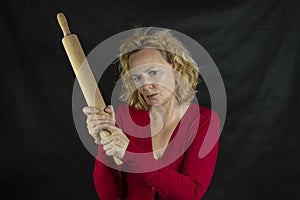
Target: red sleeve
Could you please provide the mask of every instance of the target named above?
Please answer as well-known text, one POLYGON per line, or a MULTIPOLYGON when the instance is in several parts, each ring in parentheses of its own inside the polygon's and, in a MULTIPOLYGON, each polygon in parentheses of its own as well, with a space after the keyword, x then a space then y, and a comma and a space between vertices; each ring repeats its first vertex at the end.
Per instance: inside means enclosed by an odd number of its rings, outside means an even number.
POLYGON ((205 119, 203 124, 201 123, 196 136, 194 140, 191 145, 185 153, 183 163, 180 172, 175 171, 167 167, 147 174, 145 180, 158 192, 167 199, 183 199, 193 199, 198 200, 202 198, 206 191, 211 181, 215 167, 216 160, 218 152, 218 137, 213 147, 210 151, 205 157, 201 158, 199 156, 199 152, 202 145, 207 132, 209 126, 212 131, 215 132, 220 133, 220 125, 219 118, 217 114, 213 112, 211 125, 209 125, 210 120, 209 121, 210 115, 205 119))
MULTIPOLYGON (((102 145, 98 145, 98 153, 97 157, 95 161, 95 165, 93 175, 94 183, 97 194, 100 200, 114 200, 121 199, 124 189, 122 182, 122 179, 121 172, 115 169, 111 168, 104 164, 105 163, 110 163, 114 162, 112 158, 107 156, 106 155, 102 147, 102 145)), ((116 115, 117 124, 121 123, 121 119, 118 115, 118 111, 116 115)))
POLYGON ((95 161, 95 165, 93 175, 94 183, 96 191, 100 200, 114 200, 121 199, 121 197, 123 193, 123 188, 121 175, 120 171, 111 168, 107 166, 100 161, 103 159, 110 159, 110 158, 106 156, 104 150, 103 152, 102 147, 103 146, 99 145, 99 152, 96 160, 95 161))

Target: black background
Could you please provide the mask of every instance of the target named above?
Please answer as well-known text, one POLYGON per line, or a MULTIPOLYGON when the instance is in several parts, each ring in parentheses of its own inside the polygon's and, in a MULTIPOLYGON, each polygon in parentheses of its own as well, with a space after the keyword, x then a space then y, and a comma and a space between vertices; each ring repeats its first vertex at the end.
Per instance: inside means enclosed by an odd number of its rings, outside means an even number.
MULTIPOLYGON (((1 13, 0 23, 1 65, 1 114, 0 157, 1 161, 0 174, 0 199, 97 199, 92 180, 94 158, 84 147, 76 132, 72 115, 72 90, 75 77, 61 43, 62 34, 56 20, 56 13, 62 11, 67 15, 71 28, 79 37, 86 53, 90 52, 96 45, 111 36, 139 25, 169 28, 186 34, 201 44, 211 56, 218 67, 223 79, 227 94, 227 117, 220 141, 220 151, 213 180, 205 196, 208 200, 233 199, 299 199, 300 182, 299 149, 299 84, 299 37, 300 33, 299 18, 299 1, 284 1, 280 0, 258 1, 195 1, 195 3, 170 1, 78 1, 28 0, 30 1, 2 0, 0 5, 1 13)), ((106 87, 105 96, 109 102, 109 91, 106 87)))

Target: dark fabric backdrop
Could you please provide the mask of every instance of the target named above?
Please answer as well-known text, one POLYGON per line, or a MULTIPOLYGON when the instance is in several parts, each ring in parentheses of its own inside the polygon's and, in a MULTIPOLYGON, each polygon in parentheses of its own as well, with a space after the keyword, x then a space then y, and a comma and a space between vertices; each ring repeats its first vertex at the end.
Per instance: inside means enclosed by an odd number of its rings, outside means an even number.
MULTIPOLYGON (((79 37, 86 53, 90 52, 96 45, 114 34, 133 28, 137 25, 142 26, 166 27, 183 33, 193 38, 204 47, 216 63, 223 78, 227 94, 227 116, 220 140, 220 151, 213 180, 205 196, 208 200, 233 199, 299 199, 300 182, 299 149, 299 84, 299 37, 300 33, 299 18, 299 1, 266 0, 266 1, 196 1, 194 3, 169 1, 75 1, 33 0, 27 1, 1 0, 0 34, 1 56, 1 100, 0 169, 0 199, 97 199, 92 180, 94 158, 85 148, 77 134, 72 115, 72 90, 75 77, 61 43, 62 34, 56 20, 56 13, 61 10, 67 15, 71 28, 79 37)), ((112 79, 106 79, 105 99, 109 101, 109 88, 112 88, 112 79)))

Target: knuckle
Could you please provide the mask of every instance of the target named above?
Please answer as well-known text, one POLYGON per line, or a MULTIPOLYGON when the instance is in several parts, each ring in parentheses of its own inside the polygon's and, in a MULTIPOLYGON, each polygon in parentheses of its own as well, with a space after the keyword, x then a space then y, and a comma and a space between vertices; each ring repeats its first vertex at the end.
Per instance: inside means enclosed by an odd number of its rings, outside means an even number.
POLYGON ((89 112, 88 111, 88 107, 84 106, 86 107, 83 107, 82 111, 85 113, 89 112))
POLYGON ((121 139, 119 135, 116 135, 113 140, 113 144, 118 145, 120 144, 121 139))
POLYGON ((104 149, 106 152, 107 146, 108 145, 104 145, 103 147, 103 151, 104 149))
POLYGON ((106 155, 111 156, 115 153, 114 152, 113 150, 107 150, 106 153, 106 155))
POLYGON ((95 137, 96 136, 96 132, 91 130, 90 132, 89 132, 91 136, 95 137))
POLYGON ((95 141, 96 144, 100 144, 99 140, 97 138, 95 141))
POLYGON ((95 134, 94 132, 90 130, 89 133, 93 138, 95 134))

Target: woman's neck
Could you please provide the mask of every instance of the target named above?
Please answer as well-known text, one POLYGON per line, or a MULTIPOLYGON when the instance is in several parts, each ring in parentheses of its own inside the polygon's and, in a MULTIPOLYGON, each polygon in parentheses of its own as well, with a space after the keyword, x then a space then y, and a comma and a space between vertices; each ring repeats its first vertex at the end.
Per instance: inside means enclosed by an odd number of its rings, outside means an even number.
POLYGON ((162 105, 152 105, 150 108, 150 119, 156 122, 160 122, 161 124, 160 126, 164 127, 167 126, 175 121, 179 121, 180 120, 187 109, 189 105, 189 103, 187 103, 179 104, 177 100, 173 100, 175 101, 170 101, 166 104, 162 105))
POLYGON ((173 100, 174 101, 170 101, 162 105, 152 105, 150 109, 150 116, 151 116, 153 120, 158 120, 165 123, 165 124, 168 122, 173 121, 176 116, 178 116, 177 111, 178 113, 179 104, 178 102, 173 100))

